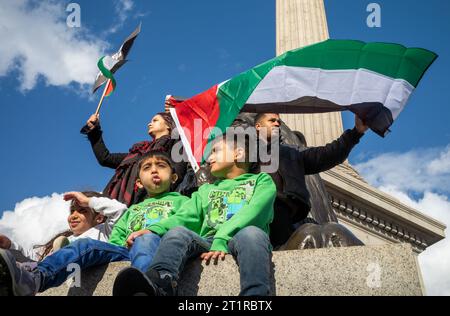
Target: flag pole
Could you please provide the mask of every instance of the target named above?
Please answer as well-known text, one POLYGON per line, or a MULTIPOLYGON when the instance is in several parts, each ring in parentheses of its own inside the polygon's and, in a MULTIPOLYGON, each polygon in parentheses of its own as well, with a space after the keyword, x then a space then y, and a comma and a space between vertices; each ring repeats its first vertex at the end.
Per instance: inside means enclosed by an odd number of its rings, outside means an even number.
POLYGON ((169 111, 174 121, 179 133, 183 146, 193 170, 195 174, 200 168, 192 152, 192 150, 183 128, 179 121, 175 108, 171 107, 169 111))
POLYGON ((108 87, 111 81, 111 79, 107 79, 109 80, 106 82, 104 90, 101 98, 99 102, 96 110, 95 115, 98 115, 100 111, 105 95, 108 89, 108 87))

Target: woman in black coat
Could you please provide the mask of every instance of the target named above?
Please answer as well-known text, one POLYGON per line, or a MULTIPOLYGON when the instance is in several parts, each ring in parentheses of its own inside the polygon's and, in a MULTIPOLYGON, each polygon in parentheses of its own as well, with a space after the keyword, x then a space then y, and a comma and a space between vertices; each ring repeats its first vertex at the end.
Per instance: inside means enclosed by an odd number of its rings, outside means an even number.
MULTIPOLYGON (((84 129, 86 132, 94 153, 98 161, 101 166, 108 167, 116 170, 114 175, 103 190, 103 194, 109 197, 117 200, 129 206, 140 202, 144 199, 146 194, 144 190, 139 190, 136 185, 136 180, 138 176, 138 160, 145 154, 151 150, 158 150, 166 152, 170 155, 173 146, 177 140, 171 138, 171 132, 176 127, 173 120, 169 113, 157 113, 148 125, 148 134, 152 137, 152 141, 144 141, 134 144, 127 153, 110 153, 105 144, 102 137, 102 132, 99 120, 99 116, 94 114, 89 119, 84 129)), ((175 189, 182 182, 186 172, 186 162, 175 163, 175 170, 178 176, 178 179, 174 186, 175 189)))

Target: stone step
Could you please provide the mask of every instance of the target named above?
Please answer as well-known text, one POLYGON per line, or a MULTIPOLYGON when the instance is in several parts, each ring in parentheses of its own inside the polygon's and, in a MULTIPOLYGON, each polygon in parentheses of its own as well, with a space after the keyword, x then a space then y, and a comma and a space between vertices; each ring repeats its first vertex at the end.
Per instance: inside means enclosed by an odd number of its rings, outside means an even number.
MULTIPOLYGON (((420 271, 416 258, 409 244, 397 244, 395 245, 369 246, 273 252, 272 270, 273 272, 272 295, 290 296, 295 295, 381 295, 385 296, 398 295, 419 296, 424 294, 420 271)), ((206 265, 199 260, 189 263, 180 281, 179 294, 186 296, 221 296, 225 295, 234 296, 239 295, 239 276, 237 264, 230 256, 224 261, 214 264, 206 265)), ((67 295, 82 296, 108 296, 112 294, 112 285, 118 272, 130 263, 124 262, 118 262, 105 266, 88 269, 81 274, 81 287, 70 287, 67 283, 57 288, 51 289, 38 295, 51 296, 63 296, 67 295)))

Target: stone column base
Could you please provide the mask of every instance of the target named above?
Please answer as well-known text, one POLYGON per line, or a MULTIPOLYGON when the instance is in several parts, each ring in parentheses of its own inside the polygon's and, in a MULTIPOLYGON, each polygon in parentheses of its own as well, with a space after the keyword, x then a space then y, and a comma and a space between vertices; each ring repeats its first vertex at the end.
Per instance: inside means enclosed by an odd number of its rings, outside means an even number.
MULTIPOLYGON (((339 295, 381 295, 385 296, 410 295, 419 296, 424 294, 419 266, 409 243, 391 245, 336 248, 274 252, 273 257, 272 269, 274 277, 272 283, 272 294, 284 296, 339 295)), ((239 278, 238 267, 230 255, 224 260, 215 265, 211 264, 207 266, 199 260, 194 261, 189 264, 180 281, 179 294, 187 296, 221 296, 225 295, 234 296, 239 294, 239 278)), ((129 264, 128 262, 119 262, 83 271, 80 288, 71 288, 66 284, 39 294, 45 296, 63 296, 67 295, 84 296, 111 296, 113 282, 118 272, 129 264)))

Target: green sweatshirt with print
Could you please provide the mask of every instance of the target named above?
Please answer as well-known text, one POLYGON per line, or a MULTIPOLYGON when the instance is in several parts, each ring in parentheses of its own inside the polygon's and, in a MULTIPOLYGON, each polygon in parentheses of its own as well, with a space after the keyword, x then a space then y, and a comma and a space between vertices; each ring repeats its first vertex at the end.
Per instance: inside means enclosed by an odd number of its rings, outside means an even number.
POLYGON ((149 198, 138 204, 132 205, 128 209, 114 226, 108 242, 120 246, 126 246, 126 240, 130 234, 136 231, 147 229, 155 223, 168 218, 177 212, 185 202, 186 202, 190 199, 177 192, 165 192, 155 197, 149 198))
POLYGON ((219 180, 213 184, 204 184, 192 196, 175 215, 150 226, 150 230, 162 236, 173 227, 184 226, 205 238, 214 237, 210 250, 228 252, 228 242, 240 230, 248 226, 257 226, 268 234, 274 211, 273 206, 276 195, 276 188, 271 176, 265 173, 258 174, 244 174, 232 179, 219 180))

